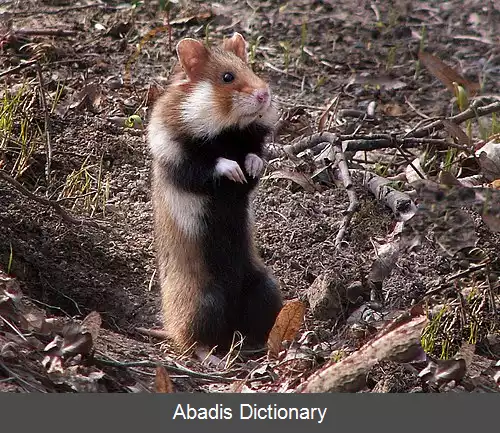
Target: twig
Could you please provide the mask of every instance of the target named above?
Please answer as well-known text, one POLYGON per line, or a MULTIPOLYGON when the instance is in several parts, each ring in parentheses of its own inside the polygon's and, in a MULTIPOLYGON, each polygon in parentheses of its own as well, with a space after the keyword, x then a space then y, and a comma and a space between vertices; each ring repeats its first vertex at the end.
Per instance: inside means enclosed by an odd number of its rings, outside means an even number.
MULTIPOLYGON (((422 137, 396 138, 388 134, 354 135, 342 135, 338 136, 342 143, 343 152, 350 151, 354 152, 359 151, 367 151, 388 148, 412 148, 427 144, 442 147, 454 147, 466 151, 470 151, 469 147, 450 142, 445 139, 426 138, 422 137)), ((293 142, 283 148, 286 153, 295 155, 307 149, 312 148, 324 142, 329 142, 324 137, 325 132, 320 133, 316 133, 293 142)))
MULTIPOLYGON (((445 119, 452 122, 458 124, 476 117, 481 117, 489 114, 494 113, 500 112, 500 102, 497 101, 488 105, 480 107, 476 107, 473 103, 470 108, 454 116, 445 119)), ((424 127, 418 129, 414 131, 411 135, 413 137, 423 137, 428 135, 435 131, 443 129, 444 125, 442 119, 435 121, 424 127)))
POLYGON ((36 12, 26 11, 20 12, 8 13, 8 15, 15 16, 29 16, 48 15, 52 15, 74 11, 78 11, 93 8, 98 8, 111 11, 115 11, 119 7, 107 5, 101 2, 97 3, 84 5, 68 7, 56 9, 40 11, 36 12))
POLYGON ((228 383, 234 382, 237 378, 229 378, 223 375, 202 373, 194 371, 182 366, 175 366, 164 363, 149 361, 141 361, 121 362, 99 357, 93 358, 99 363, 110 366, 130 368, 131 367, 137 367, 156 368, 160 364, 169 371, 175 373, 188 375, 195 378, 206 379, 228 383))
POLYGON ((22 194, 41 204, 50 206, 58 213, 65 222, 77 225, 89 226, 92 227, 107 231, 108 229, 97 222, 92 220, 80 219, 69 214, 57 203, 46 198, 34 194, 4 171, 0 169, 0 179, 2 179, 13 186, 18 191, 22 194))
POLYGON ((353 176, 354 179, 359 181, 380 201, 390 208, 398 220, 406 221, 415 215, 417 209, 415 204, 411 198, 406 194, 391 187, 391 181, 382 177, 378 176, 373 173, 363 170, 351 169, 350 172, 353 176))
POLYGON ((45 95, 45 90, 43 78, 40 66, 41 65, 37 64, 37 74, 39 82, 40 92, 40 97, 42 108, 44 112, 44 124, 46 140, 45 144, 46 150, 46 161, 45 172, 47 184, 50 185, 51 172, 52 150, 50 128, 50 124, 49 113, 47 107, 45 95))
POLYGON ((60 37, 69 36, 74 36, 78 34, 78 32, 73 30, 57 29, 18 29, 13 32, 17 35, 36 36, 56 36, 60 37))
POLYGON ((342 181, 346 190, 349 200, 349 206, 345 213, 335 240, 335 247, 340 248, 347 229, 353 216, 359 207, 359 202, 356 195, 349 171, 344 152, 342 152, 340 141, 337 139, 337 144, 333 144, 332 149, 335 153, 335 161, 338 167, 339 177, 342 181))
POLYGON ((4 77, 17 72, 23 69, 33 65, 37 63, 38 60, 32 60, 20 64, 14 67, 2 72, 0 72, 0 78, 4 77))

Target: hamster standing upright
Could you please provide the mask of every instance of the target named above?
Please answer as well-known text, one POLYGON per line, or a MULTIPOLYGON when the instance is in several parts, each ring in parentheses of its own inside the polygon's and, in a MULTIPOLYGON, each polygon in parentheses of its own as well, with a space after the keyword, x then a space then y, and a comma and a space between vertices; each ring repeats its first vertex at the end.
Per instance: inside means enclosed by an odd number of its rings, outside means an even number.
POLYGON ((155 103, 148 128, 148 140, 153 159, 152 176, 152 197, 154 216, 154 230, 159 278, 161 287, 165 333, 180 347, 228 348, 235 330, 241 332, 249 345, 263 345, 282 306, 282 300, 277 282, 260 259, 254 244, 251 197, 263 168, 262 154, 264 140, 277 121, 277 111, 271 100, 271 91, 267 83, 255 75, 248 65, 246 43, 241 34, 236 33, 219 46, 210 48, 199 41, 189 38, 181 40, 176 47, 180 67, 166 91, 155 103))

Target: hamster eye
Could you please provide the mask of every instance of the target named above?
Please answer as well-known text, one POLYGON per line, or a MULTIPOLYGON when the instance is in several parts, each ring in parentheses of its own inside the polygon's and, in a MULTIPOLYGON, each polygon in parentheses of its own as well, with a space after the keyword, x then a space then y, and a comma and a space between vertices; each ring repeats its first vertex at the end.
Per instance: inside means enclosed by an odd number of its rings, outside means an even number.
POLYGON ((235 78, 233 74, 229 72, 225 72, 227 73, 224 73, 222 78, 225 83, 229 83, 233 81, 235 78))

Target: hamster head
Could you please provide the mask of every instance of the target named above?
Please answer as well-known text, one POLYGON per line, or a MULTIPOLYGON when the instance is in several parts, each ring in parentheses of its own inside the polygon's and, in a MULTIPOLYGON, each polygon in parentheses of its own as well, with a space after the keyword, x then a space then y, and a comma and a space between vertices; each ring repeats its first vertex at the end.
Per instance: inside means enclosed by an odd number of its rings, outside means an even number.
POLYGON ((266 82, 256 76, 247 63, 247 49, 245 40, 239 33, 235 33, 231 38, 225 40, 221 46, 208 48, 199 41, 192 39, 184 39, 179 42, 176 48, 180 64, 184 73, 183 79, 177 82, 186 96, 179 106, 180 116, 184 125, 189 129, 191 134, 201 137, 212 137, 229 127, 243 127, 253 122, 257 122, 269 128, 273 127, 278 118, 276 108, 272 101, 271 90, 266 82))

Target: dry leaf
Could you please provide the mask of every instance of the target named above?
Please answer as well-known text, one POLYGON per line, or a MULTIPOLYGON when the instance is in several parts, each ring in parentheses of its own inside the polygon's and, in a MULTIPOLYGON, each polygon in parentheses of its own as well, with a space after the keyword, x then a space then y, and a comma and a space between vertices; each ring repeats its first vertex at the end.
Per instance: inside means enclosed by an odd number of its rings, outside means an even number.
POLYGON ((84 108, 94 112, 98 109, 101 103, 102 96, 99 88, 97 84, 87 84, 83 89, 78 92, 74 98, 72 103, 69 105, 69 109, 79 109, 84 108))
POLYGON ((318 124, 318 129, 320 132, 324 130, 326 125, 326 123, 329 114, 334 105, 338 102, 339 98, 337 94, 331 101, 325 110, 321 115, 318 124))
POLYGON ((443 118, 442 123, 447 133, 453 138, 460 144, 465 145, 470 145, 471 141, 470 139, 460 126, 453 122, 443 118))
POLYGON ((290 180, 302 187, 306 191, 311 193, 316 191, 316 187, 315 187, 314 183, 310 177, 304 174, 288 170, 277 170, 266 177, 268 178, 281 179, 285 179, 290 180))
POLYGON ((396 103, 389 103, 384 105, 382 110, 386 115, 394 117, 398 117, 402 116, 406 113, 405 112, 402 106, 396 103))
POLYGON ((174 393, 174 387, 171 379, 166 370, 162 365, 158 365, 156 368, 155 385, 155 389, 156 393, 174 393))
POLYGON ((94 311, 87 315, 81 324, 81 333, 87 333, 91 334, 93 345, 96 341, 101 327, 102 321, 101 317, 99 313, 94 311))
POLYGON ((169 25, 185 24, 190 23, 188 22, 194 21, 197 23, 202 23, 212 18, 213 14, 210 10, 206 12, 202 12, 195 15, 193 15, 176 19, 170 21, 169 25))
POLYGON ((396 264, 400 254, 399 242, 395 241, 380 245, 376 244, 376 258, 373 263, 371 269, 368 279, 373 282, 383 282, 391 273, 396 264))
POLYGON ((296 336, 303 323, 306 309, 305 305, 298 299, 296 300, 292 300, 286 303, 281 310, 269 335, 268 344, 269 356, 275 358, 278 356, 283 341, 292 341, 296 336))
POLYGON ((463 87, 467 90, 469 96, 474 96, 479 90, 481 86, 477 83, 473 83, 467 80, 453 69, 447 65, 438 57, 422 51, 420 51, 418 55, 419 59, 422 63, 431 73, 433 75, 443 83, 452 94, 454 94, 454 87, 453 83, 455 82, 463 87))

